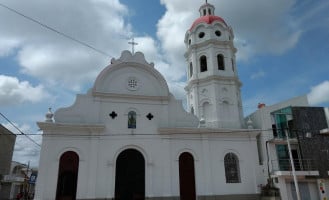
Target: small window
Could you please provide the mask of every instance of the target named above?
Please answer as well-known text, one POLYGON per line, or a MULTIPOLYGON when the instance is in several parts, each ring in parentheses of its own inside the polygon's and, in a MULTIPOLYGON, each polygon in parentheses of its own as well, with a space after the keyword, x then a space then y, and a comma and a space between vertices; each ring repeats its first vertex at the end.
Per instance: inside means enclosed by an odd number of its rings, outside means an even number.
POLYGON ((205 35, 205 33, 204 32, 200 32, 199 34, 199 38, 203 38, 205 35))
POLYGON ((212 10, 208 9, 208 14, 211 15, 211 11, 212 10))
POLYGON ((203 14, 205 17, 206 13, 206 9, 203 10, 203 14))
POLYGON ((189 73, 190 77, 192 77, 193 73, 193 66, 191 61, 190 63, 189 69, 190 75, 189 73))
POLYGON ((207 71, 207 60, 206 56, 201 56, 200 59, 200 72, 204 72, 207 71))
POLYGON ((222 54, 218 54, 217 56, 218 70, 225 70, 224 56, 222 54))
POLYGON ((216 36, 220 37, 221 35, 221 31, 217 30, 215 32, 216 36))
POLYGON ((273 137, 276 138, 278 137, 278 134, 277 129, 275 124, 272 124, 272 127, 273 137))
POLYGON ((194 109, 192 105, 191 108, 191 113, 194 114, 194 109))
POLYGON ((235 70, 234 64, 234 60, 232 59, 231 58, 232 68, 233 73, 235 70))
POLYGON ((225 171, 226 183, 239 183, 241 182, 240 177, 239 161, 237 156, 233 153, 229 153, 225 155, 224 160, 225 171))
POLYGON ((136 112, 134 111, 130 111, 128 114, 128 128, 131 129, 136 129, 136 112))
POLYGON ((188 44, 191 45, 191 39, 189 39, 188 44))

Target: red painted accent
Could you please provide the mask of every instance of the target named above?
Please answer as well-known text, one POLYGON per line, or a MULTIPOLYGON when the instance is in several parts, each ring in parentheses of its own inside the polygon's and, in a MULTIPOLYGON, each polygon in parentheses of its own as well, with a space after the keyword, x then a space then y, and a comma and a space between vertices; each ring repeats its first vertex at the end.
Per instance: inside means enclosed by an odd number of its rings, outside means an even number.
POLYGON ((188 30, 191 30, 196 26, 201 23, 211 24, 215 21, 218 21, 223 23, 227 26, 226 22, 221 17, 212 15, 208 15, 200 17, 194 21, 190 29, 188 30))
POLYGON ((262 107, 266 107, 266 104, 264 103, 258 103, 258 107, 257 105, 258 109, 264 108, 262 107))

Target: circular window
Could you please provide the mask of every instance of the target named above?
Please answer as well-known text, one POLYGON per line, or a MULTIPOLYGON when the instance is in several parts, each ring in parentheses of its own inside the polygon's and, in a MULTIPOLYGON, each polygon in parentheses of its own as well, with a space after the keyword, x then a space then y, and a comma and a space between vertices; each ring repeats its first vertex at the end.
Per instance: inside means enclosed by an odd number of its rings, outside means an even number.
POLYGON ((221 36, 221 32, 218 30, 215 31, 216 36, 220 37, 221 36))
POLYGON ((199 38, 203 38, 205 35, 205 33, 204 32, 200 32, 199 34, 199 38))
POLYGON ((137 90, 139 86, 138 81, 135 77, 129 77, 127 81, 127 88, 130 90, 137 90))

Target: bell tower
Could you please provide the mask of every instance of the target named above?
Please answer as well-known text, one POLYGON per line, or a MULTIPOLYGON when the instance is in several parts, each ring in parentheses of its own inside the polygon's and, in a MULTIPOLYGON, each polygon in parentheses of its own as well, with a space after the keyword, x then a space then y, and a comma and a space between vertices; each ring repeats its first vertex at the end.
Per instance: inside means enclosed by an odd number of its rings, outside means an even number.
POLYGON ((215 7, 207 2, 199 8, 200 17, 195 20, 185 35, 185 40, 186 50, 185 56, 187 63, 187 85, 185 89, 187 92, 187 103, 189 110, 205 123, 205 127, 214 128, 243 128, 243 114, 240 90, 242 84, 239 79, 236 66, 236 59, 235 55, 237 51, 233 44, 234 36, 232 29, 222 18, 214 14, 215 7))

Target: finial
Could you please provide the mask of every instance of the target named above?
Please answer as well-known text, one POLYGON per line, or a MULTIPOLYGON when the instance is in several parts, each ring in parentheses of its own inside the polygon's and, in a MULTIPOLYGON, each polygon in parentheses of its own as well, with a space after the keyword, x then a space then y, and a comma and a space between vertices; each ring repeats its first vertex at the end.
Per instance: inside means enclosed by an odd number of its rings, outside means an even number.
POLYGON ((134 37, 132 37, 132 41, 127 43, 132 45, 132 54, 134 54, 134 46, 139 44, 135 42, 134 41, 134 37))
POLYGON ((209 2, 206 0, 206 4, 209 2))
POLYGON ((205 119, 204 119, 203 115, 202 115, 199 122, 199 127, 205 127, 206 123, 205 119))
POLYGON ((53 116, 53 114, 51 110, 51 108, 49 108, 47 113, 46 114, 46 120, 44 121, 49 122, 53 122, 53 118, 52 120, 53 116))
POLYGON ((254 129, 253 124, 253 123, 250 117, 249 118, 247 122, 248 129, 254 129))

